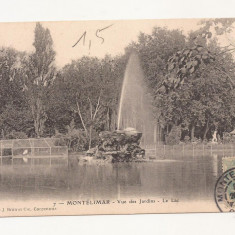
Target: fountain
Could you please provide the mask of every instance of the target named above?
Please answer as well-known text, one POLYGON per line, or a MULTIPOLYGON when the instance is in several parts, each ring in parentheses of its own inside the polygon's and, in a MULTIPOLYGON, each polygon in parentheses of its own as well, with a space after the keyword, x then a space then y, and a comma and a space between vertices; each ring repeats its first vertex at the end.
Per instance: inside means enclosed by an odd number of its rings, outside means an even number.
POLYGON ((152 99, 147 87, 146 83, 144 79, 144 75, 141 67, 139 58, 137 52, 132 52, 129 59, 126 69, 122 88, 120 101, 119 105, 118 120, 118 130, 124 130, 127 128, 134 128, 143 134, 140 145, 145 148, 149 146, 155 145, 158 140, 157 126, 154 121, 152 110, 153 110, 152 103, 152 99))
POLYGON ((157 131, 152 112, 153 109, 152 104, 152 100, 146 84, 145 84, 143 72, 141 68, 139 59, 137 53, 135 52, 131 54, 126 69, 121 94, 118 117, 118 130, 112 132, 108 131, 101 132, 99 135, 99 142, 96 148, 92 149, 87 152, 87 155, 94 156, 99 159, 112 159, 112 162, 140 161, 145 159, 145 147, 156 144, 157 136, 157 131))

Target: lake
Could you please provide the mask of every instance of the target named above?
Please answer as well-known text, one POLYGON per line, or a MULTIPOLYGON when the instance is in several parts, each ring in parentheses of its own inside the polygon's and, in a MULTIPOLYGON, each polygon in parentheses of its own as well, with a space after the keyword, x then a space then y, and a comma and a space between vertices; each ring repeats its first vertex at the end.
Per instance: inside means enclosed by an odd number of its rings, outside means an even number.
POLYGON ((184 156, 167 159, 162 159, 146 162, 114 163, 116 164, 99 162, 95 164, 86 163, 80 164, 75 161, 68 168, 65 164, 56 162, 50 166, 46 162, 32 165, 28 164, 16 164, 12 166, 9 164, 4 164, 0 169, 0 196, 1 200, 11 199, 15 200, 40 199, 58 199, 62 200, 73 199, 107 199, 130 198, 154 198, 158 197, 163 198, 165 197, 176 198, 182 201, 194 201, 196 200, 213 201, 214 188, 216 180, 222 172, 222 156, 216 155, 208 156, 184 156))

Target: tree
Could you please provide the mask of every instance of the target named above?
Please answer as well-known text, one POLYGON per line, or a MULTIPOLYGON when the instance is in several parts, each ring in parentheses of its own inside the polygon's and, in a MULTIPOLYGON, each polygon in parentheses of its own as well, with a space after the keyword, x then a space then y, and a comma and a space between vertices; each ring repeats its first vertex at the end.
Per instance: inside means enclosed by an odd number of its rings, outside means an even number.
POLYGON ((24 132, 28 135, 30 135, 32 131, 32 119, 23 89, 23 85, 21 80, 22 74, 21 68, 22 64, 22 60, 25 54, 17 51, 11 48, 2 48, 0 55, 0 65, 1 63, 0 76, 1 85, 0 88, 0 123, 1 137, 3 138, 7 137, 11 133, 24 132))
POLYGON ((105 130, 114 130, 116 126, 117 113, 122 82, 124 76, 126 57, 112 57, 107 55, 105 58, 101 59, 96 58, 84 57, 66 65, 58 74, 53 84, 50 88, 50 95, 48 98, 48 109, 47 113, 48 119, 46 123, 49 122, 51 127, 53 126, 57 131, 64 134, 68 134, 68 129, 67 127, 73 123, 74 131, 79 130, 79 131, 83 130, 86 135, 88 149, 95 144, 99 132, 105 130))
POLYGON ((156 117, 156 121, 158 121, 166 134, 169 134, 173 126, 181 126, 183 138, 184 133, 190 134, 193 141, 195 135, 201 138, 210 138, 211 131, 216 130, 222 132, 231 129, 234 121, 234 112, 233 108, 234 98, 234 85, 235 78, 234 61, 231 53, 235 48, 221 48, 216 40, 216 35, 229 32, 234 21, 222 19, 220 20, 212 20, 208 22, 203 22, 202 26, 199 30, 192 32, 186 37, 179 31, 156 28, 153 30, 152 34, 148 35, 141 33, 137 43, 132 43, 127 49, 127 53, 133 48, 139 52, 146 78, 146 81, 155 98, 154 102, 156 117), (212 34, 210 28, 215 27, 216 33, 212 34))
POLYGON ((186 38, 180 30, 168 30, 167 28, 155 27, 150 35, 142 33, 141 32, 138 38, 138 42, 132 43, 126 48, 126 54, 128 54, 134 49, 137 51, 140 57, 142 67, 144 71, 145 76, 148 87, 152 90, 154 96, 158 87, 165 79, 165 78, 168 73, 167 66, 168 60, 173 54, 182 49, 186 47, 186 38))
MULTIPOLYGON (((235 64, 231 54, 227 53, 222 57, 218 56, 219 58, 215 57, 217 69, 214 64, 201 65, 196 72, 191 74, 186 77, 187 81, 176 89, 171 90, 169 93, 160 93, 156 98, 156 106, 158 106, 160 111, 160 118, 166 127, 177 125, 181 126, 183 133, 191 135, 191 140, 193 140, 195 136, 202 139, 210 138, 213 131, 216 130, 221 134, 225 131, 231 131, 233 128, 235 115, 234 110, 234 89, 231 85, 230 79, 235 82, 235 72, 234 68, 235 64)), ((207 47, 212 52, 219 55, 220 50, 221 50, 216 41, 212 41, 207 47)))
POLYGON ((160 126, 163 130, 168 124, 169 120, 167 120, 172 118, 167 115, 164 118, 161 114, 162 111, 166 114, 161 106, 156 103, 161 101, 159 101, 159 93, 158 89, 160 85, 164 81, 166 76, 168 73, 167 66, 167 62, 169 58, 176 52, 185 48, 186 44, 186 38, 180 30, 168 30, 167 28, 155 27, 151 34, 140 33, 138 40, 138 42, 134 42, 129 45, 126 49, 126 57, 134 50, 139 54, 140 59, 142 68, 145 76, 146 84, 149 89, 149 93, 155 98, 155 103, 153 112, 155 117, 156 123, 160 124, 160 126))
POLYGON ((89 140, 88 144, 90 149, 92 142, 92 138, 95 137, 94 128, 95 124, 98 123, 98 118, 100 113, 101 105, 101 101, 103 93, 103 86, 102 79, 100 75, 100 61, 96 58, 83 57, 80 60, 74 61, 63 68, 61 76, 64 78, 61 81, 63 85, 62 86, 66 87, 65 99, 64 99, 68 106, 72 116, 70 120, 75 120, 77 129, 83 129, 86 135, 89 140))
MULTIPOLYGON (((212 38, 215 39, 215 36, 225 34, 231 32, 233 27, 234 19, 212 19, 210 20, 205 20, 201 21, 202 27, 198 30, 191 32, 188 38, 187 47, 180 50, 175 53, 168 59, 168 73, 163 80, 159 87, 168 93, 170 90, 178 88, 188 77, 196 72, 201 66, 209 65, 214 65, 214 69, 221 71, 216 64, 219 54, 220 58, 224 53, 229 52, 235 52, 235 46, 231 43, 225 47, 223 51, 218 54, 209 50, 207 46, 211 39, 212 38), (213 32, 212 34, 212 29, 214 29, 215 33, 213 32)), ((233 85, 235 85, 234 81, 230 77, 224 70, 224 74, 231 80, 229 82, 233 85)))
POLYGON ((48 89, 53 81, 55 74, 54 59, 55 61, 55 52, 53 49, 53 41, 50 34, 50 31, 42 26, 40 23, 37 23, 35 29, 35 36, 33 45, 36 51, 27 57, 24 62, 25 64, 24 88, 31 110, 33 116, 35 132, 36 136, 39 137, 43 135, 45 127, 45 123, 47 119, 45 108, 46 101, 45 99, 48 89))

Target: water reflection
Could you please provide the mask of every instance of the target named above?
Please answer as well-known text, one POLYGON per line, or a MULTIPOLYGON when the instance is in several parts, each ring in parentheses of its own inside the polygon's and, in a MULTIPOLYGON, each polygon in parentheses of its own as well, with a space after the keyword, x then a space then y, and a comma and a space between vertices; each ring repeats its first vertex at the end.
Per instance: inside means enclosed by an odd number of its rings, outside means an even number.
POLYGON ((183 157, 179 160, 175 159, 141 163, 91 164, 76 165, 69 169, 61 165, 56 165, 51 167, 41 166, 3 166, 0 170, 0 189, 1 199, 47 199, 51 198, 56 199, 113 199, 124 198, 155 197, 167 197, 178 198, 181 200, 213 200, 213 191, 217 176, 221 174, 221 156, 215 155, 211 156, 183 157))

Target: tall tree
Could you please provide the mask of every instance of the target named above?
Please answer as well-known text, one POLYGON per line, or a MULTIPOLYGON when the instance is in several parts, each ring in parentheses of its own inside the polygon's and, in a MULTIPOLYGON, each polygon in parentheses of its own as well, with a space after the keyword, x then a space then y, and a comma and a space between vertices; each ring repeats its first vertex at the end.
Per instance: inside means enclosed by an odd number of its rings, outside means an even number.
POLYGON ((55 69, 54 64, 55 56, 55 52, 53 49, 53 41, 49 29, 45 28, 39 23, 37 23, 34 32, 35 36, 33 45, 36 51, 30 55, 25 61, 25 71, 24 88, 28 98, 29 103, 32 113, 34 121, 35 134, 38 137, 42 136, 44 132, 45 122, 47 118, 45 110, 46 96, 47 91, 53 80, 55 75, 55 69))
POLYGON ((0 57, 0 84, 1 82, 0 91, 0 137, 5 138, 11 134, 12 132, 17 133, 25 133, 25 137, 26 136, 30 135, 32 130, 32 117, 27 104, 26 98, 23 91, 23 85, 21 80, 22 74, 21 67, 22 69, 22 58, 26 55, 11 48, 1 48, 0 57))

